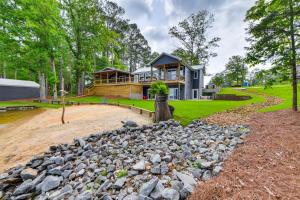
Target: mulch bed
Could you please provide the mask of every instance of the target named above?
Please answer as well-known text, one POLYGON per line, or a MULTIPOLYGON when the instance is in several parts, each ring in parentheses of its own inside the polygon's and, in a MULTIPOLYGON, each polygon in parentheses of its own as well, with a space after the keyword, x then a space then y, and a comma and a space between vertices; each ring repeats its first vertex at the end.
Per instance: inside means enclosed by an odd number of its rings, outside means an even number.
POLYGON ((206 182, 201 182, 189 200, 230 199, 300 199, 300 112, 296 113, 291 111, 281 111, 266 113, 259 113, 249 118, 248 123, 252 133, 245 139, 245 143, 236 149, 224 163, 224 171, 217 177, 206 182))

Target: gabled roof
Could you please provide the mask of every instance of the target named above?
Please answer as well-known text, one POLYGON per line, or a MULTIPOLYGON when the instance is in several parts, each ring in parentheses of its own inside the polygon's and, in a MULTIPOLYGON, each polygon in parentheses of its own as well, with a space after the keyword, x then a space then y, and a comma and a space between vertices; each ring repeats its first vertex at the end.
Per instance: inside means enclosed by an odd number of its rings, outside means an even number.
POLYGON ((166 56, 176 60, 180 62, 182 61, 182 59, 176 56, 163 52, 164 53, 162 53, 148 64, 149 65, 151 65, 160 59, 161 57, 166 56))
POLYGON ((111 72, 115 71, 124 73, 129 74, 131 73, 128 71, 122 70, 112 67, 107 67, 103 69, 95 72, 94 74, 105 72, 111 72))
POLYGON ((4 86, 19 87, 26 87, 39 88, 40 86, 40 85, 33 81, 20 80, 10 79, 6 79, 0 78, 0 86, 4 86))

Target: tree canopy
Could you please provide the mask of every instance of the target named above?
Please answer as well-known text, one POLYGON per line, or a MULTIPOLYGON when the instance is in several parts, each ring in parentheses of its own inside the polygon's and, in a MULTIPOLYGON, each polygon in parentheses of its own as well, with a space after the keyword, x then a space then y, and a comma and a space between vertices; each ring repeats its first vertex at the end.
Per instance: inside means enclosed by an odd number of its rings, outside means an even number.
POLYGON ((261 63, 271 62, 273 67, 283 71, 289 70, 293 84, 293 110, 297 110, 297 91, 296 68, 297 62, 299 65, 300 35, 300 4, 299 0, 257 0, 254 6, 246 12, 246 20, 249 24, 249 28, 248 28, 250 47, 248 47, 247 62, 253 65, 261 63))

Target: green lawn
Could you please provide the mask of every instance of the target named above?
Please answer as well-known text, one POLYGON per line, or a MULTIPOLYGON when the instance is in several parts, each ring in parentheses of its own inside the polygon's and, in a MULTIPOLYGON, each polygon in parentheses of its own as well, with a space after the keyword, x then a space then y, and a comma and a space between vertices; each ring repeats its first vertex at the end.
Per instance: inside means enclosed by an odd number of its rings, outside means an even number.
MULTIPOLYGON (((288 109, 292 107, 292 87, 289 85, 276 85, 271 88, 264 89, 263 87, 250 87, 245 91, 254 92, 258 94, 265 94, 270 96, 274 96, 282 99, 284 101, 280 104, 276 105, 265 108, 260 111, 265 112, 267 112, 279 110, 288 109)), ((300 101, 300 96, 299 94, 300 90, 299 85, 298 88, 298 106, 300 101)))
POLYGON ((26 101, 25 100, 21 101, 0 101, 0 107, 15 106, 22 106, 31 105, 29 106, 34 105, 39 107, 48 108, 58 108, 61 106, 59 105, 52 104, 46 103, 36 103, 30 100, 26 101))
MULTIPOLYGON (((174 115, 175 119, 179 121, 184 125, 189 124, 192 120, 202 118, 208 116, 217 112, 221 112, 226 110, 231 109, 250 104, 255 103, 263 102, 264 98, 258 94, 264 94, 281 98, 284 101, 281 104, 269 107, 262 110, 264 112, 291 108, 292 100, 292 90, 291 86, 287 85, 278 85, 268 89, 264 89, 261 87, 251 87, 244 90, 237 90, 233 88, 226 88, 222 89, 220 93, 224 94, 249 95, 249 94, 245 93, 243 91, 247 92, 247 91, 255 93, 257 94, 251 94, 250 95, 252 98, 250 100, 242 101, 209 100, 204 100, 194 101, 190 100, 182 101, 169 101, 170 104, 175 107, 175 111, 174 115)), ((124 104, 128 105, 132 105, 149 110, 154 111, 154 101, 150 100, 141 100, 119 99, 107 99, 108 102, 124 104)), ((35 105, 40 107, 51 108, 57 108, 61 106, 44 103, 34 103, 31 101, 14 101, 12 102, 0 102, 0 106, 29 105, 35 105)), ((76 98, 69 98, 66 100, 78 102, 95 103, 99 103, 105 101, 103 98, 98 97, 95 96, 76 98)), ((300 103, 300 94, 297 99, 300 103)))
MULTIPOLYGON (((263 102, 265 98, 255 95, 251 95, 252 99, 244 101, 234 101, 212 100, 204 100, 194 101, 190 100, 182 101, 169 101, 169 104, 175 107, 175 111, 174 115, 175 119, 179 121, 184 125, 188 124, 193 120, 205 117, 217 112, 221 112, 230 109, 253 103, 263 102)), ((121 104, 132 105, 149 110, 154 111, 154 101, 150 100, 142 100, 120 99, 108 99, 108 102, 119 103, 121 104)), ((72 98, 71 101, 86 102, 100 102, 104 100, 99 97, 92 96, 90 97, 76 98, 72 98)), ((226 90, 231 90, 230 88, 226 90)), ((234 90, 231 92, 235 92, 234 90)))

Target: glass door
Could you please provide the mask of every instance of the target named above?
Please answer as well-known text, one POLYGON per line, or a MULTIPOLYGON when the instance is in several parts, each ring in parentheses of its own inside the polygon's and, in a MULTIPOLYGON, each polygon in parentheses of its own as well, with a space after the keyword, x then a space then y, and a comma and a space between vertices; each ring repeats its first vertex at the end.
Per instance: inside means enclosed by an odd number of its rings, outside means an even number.
POLYGON ((178 88, 170 88, 169 91, 169 98, 170 100, 174 100, 178 99, 178 88))

